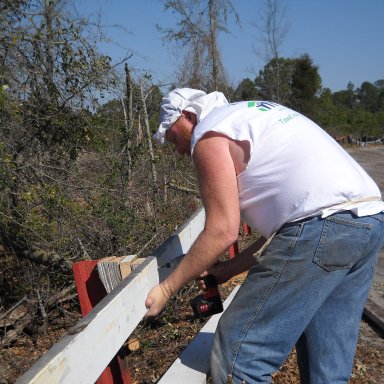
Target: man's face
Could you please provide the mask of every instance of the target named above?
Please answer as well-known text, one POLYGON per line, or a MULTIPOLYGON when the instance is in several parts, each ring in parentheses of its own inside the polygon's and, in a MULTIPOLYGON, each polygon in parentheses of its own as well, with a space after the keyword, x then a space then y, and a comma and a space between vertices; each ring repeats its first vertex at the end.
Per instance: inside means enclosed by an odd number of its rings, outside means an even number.
POLYGON ((187 119, 185 115, 181 115, 178 119, 172 126, 170 129, 168 129, 165 135, 167 141, 175 146, 177 151, 181 155, 185 154, 190 155, 190 147, 191 139, 194 127, 192 122, 187 119))

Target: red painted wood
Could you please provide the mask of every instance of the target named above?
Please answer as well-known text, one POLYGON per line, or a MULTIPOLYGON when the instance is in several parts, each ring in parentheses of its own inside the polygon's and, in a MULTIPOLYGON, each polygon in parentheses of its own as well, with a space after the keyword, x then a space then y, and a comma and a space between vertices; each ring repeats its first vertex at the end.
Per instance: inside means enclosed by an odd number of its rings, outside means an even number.
POLYGON ((244 235, 251 235, 252 231, 250 226, 248 224, 244 223, 243 224, 243 229, 244 235))
MULTIPOLYGON (((98 260, 87 260, 74 263, 73 268, 74 277, 78 294, 82 315, 84 317, 107 295, 106 291, 98 275, 97 269, 96 267, 98 260)), ((131 380, 129 370, 127 363, 127 348, 123 346, 105 369, 97 380, 97 384, 131 384, 131 380)))
POLYGON ((74 263, 73 268, 74 277, 78 294, 80 304, 81 308, 82 316, 85 317, 101 299, 105 297, 107 293, 101 281, 98 276, 97 268, 96 267, 98 260, 94 260, 88 261, 83 261, 74 263))
POLYGON ((234 257, 235 257, 235 255, 239 253, 238 242, 239 241, 236 241, 229 247, 228 252, 228 256, 230 259, 234 257))

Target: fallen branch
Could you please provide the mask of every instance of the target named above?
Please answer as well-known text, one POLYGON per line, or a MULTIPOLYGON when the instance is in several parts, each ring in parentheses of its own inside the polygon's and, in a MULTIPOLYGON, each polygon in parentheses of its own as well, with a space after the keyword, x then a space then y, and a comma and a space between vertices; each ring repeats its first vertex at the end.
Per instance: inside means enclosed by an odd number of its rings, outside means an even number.
POLYGON ((156 233, 138 252, 136 254, 138 257, 149 245, 158 235, 157 233, 156 233))
POLYGON ((77 238, 79 244, 81 249, 83 252, 83 258, 86 260, 92 260, 84 246, 80 238, 77 238))
POLYGON ((16 303, 10 308, 6 311, 4 313, 0 314, 0 321, 7 317, 9 315, 18 307, 25 301, 27 300, 27 296, 26 295, 16 303))
POLYGON ((177 185, 174 183, 170 182, 169 185, 171 188, 184 192, 191 193, 198 196, 201 194, 196 190, 181 186, 177 185))
POLYGON ((1 319, 5 319, 3 330, 4 335, 0 337, 0 349, 9 345, 23 332, 26 327, 31 326, 38 315, 39 309, 43 317, 44 325, 44 330, 47 324, 48 314, 50 307, 55 307, 57 304, 74 298, 77 294, 71 294, 75 287, 75 283, 72 283, 71 285, 62 289, 58 292, 51 296, 43 303, 39 292, 37 290, 37 296, 29 300, 26 296, 1 315, 1 319), (9 316, 21 306, 24 302, 28 303, 27 308, 18 315, 19 317, 7 322, 5 317, 9 316), (13 326, 10 329, 9 326, 13 326))
POLYGON ((32 315, 28 315, 24 318, 17 322, 14 327, 5 333, 0 339, 0 349, 9 345, 14 341, 16 340, 18 336, 22 333, 26 326, 27 326, 34 321, 33 320, 37 311, 32 315))
POLYGON ((38 304, 42 318, 43 318, 43 329, 44 335, 46 335, 48 331, 48 324, 47 313, 45 307, 45 306, 41 297, 39 289, 36 289, 37 298, 38 304))
POLYGON ((67 271, 72 271, 72 262, 64 257, 57 254, 57 253, 44 250, 36 247, 32 247, 31 250, 27 250, 23 252, 23 256, 36 263, 44 265, 50 265, 56 263, 60 265, 67 271))

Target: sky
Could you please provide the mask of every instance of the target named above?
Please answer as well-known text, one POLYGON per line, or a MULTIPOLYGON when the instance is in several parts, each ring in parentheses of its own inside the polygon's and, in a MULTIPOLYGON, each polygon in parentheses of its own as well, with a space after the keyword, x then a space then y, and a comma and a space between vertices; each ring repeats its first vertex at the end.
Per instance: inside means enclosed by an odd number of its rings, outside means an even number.
MULTIPOLYGON (((350 81, 358 88, 364 81, 374 82, 384 78, 384 0, 286 0, 287 10, 286 17, 289 28, 280 50, 280 56, 287 58, 298 57, 306 53, 312 58, 313 64, 317 66, 322 80, 322 86, 329 88, 334 92, 346 89, 350 81)), ((150 73, 155 83, 168 84, 175 81, 174 71, 177 66, 177 52, 164 43, 156 26, 171 27, 176 25, 177 19, 170 11, 165 11, 163 0, 75 0, 77 10, 83 15, 101 15, 101 22, 105 32, 113 42, 99 46, 102 52, 110 56, 115 64, 132 53, 127 65, 135 69, 137 74, 150 73)), ((241 28, 235 23, 233 17, 229 22, 230 34, 222 34, 218 43, 222 54, 222 60, 232 86, 236 86, 245 78, 254 79, 267 62, 255 53, 255 47, 260 50, 258 31, 255 26, 264 4, 264 0, 231 0, 241 20, 241 28)))

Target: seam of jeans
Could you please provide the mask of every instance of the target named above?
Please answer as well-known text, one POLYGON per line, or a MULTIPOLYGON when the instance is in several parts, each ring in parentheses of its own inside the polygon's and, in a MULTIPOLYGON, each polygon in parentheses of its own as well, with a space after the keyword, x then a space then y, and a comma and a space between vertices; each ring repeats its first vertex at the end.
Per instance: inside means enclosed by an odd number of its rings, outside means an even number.
POLYGON ((249 330, 251 326, 260 312, 264 306, 281 275, 287 265, 289 259, 290 259, 295 248, 298 240, 299 239, 303 228, 306 223, 307 222, 297 223, 297 230, 295 235, 295 239, 291 241, 286 256, 279 269, 273 276, 273 279, 266 289, 266 290, 261 302, 254 312, 246 322, 240 335, 238 340, 235 345, 233 351, 232 363, 230 365, 230 373, 231 377, 233 374, 238 355, 243 341, 249 330))
POLYGON ((373 225, 368 223, 360 222, 355 219, 355 220, 348 219, 335 216, 332 216, 325 218, 326 223, 327 222, 331 221, 340 224, 347 225, 352 227, 363 228, 372 228, 373 225))
POLYGON ((380 212, 376 214, 371 216, 374 219, 380 221, 383 225, 384 223, 384 211, 383 211, 381 212, 380 212))

